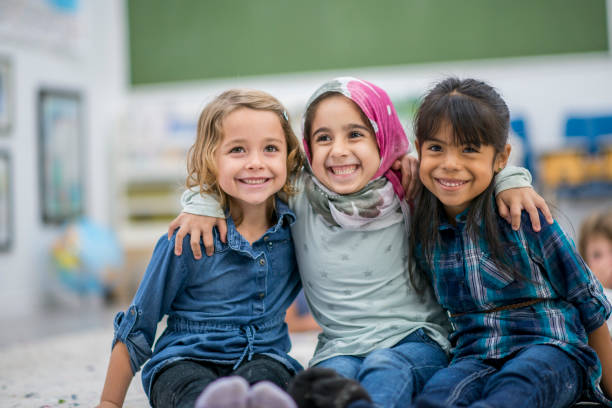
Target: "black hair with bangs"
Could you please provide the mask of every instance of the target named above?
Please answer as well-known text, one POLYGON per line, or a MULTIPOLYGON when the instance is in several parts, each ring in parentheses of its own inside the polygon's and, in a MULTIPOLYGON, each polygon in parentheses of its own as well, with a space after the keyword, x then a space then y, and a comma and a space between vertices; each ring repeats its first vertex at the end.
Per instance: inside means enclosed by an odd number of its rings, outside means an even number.
MULTIPOLYGON (((424 142, 433 138, 443 126, 449 125, 453 129, 454 142, 460 145, 492 145, 498 153, 503 152, 508 139, 509 123, 509 111, 507 105, 495 89, 483 82, 473 79, 460 79, 452 77, 444 80, 433 87, 424 98, 417 112, 414 123, 416 140, 422 148, 424 142)), ((436 245, 440 245, 439 230, 441 215, 445 214, 443 206, 436 196, 421 185, 416 200, 415 211, 412 217, 409 244, 410 258, 413 263, 419 245, 427 265, 433 269, 433 255, 436 245)), ((487 189, 473 200, 468 211, 466 225, 468 236, 476 243, 481 235, 488 242, 494 262, 512 278, 518 278, 508 263, 509 259, 499 238, 498 215, 493 201, 494 181, 492 180, 487 189)), ((415 268, 411 268, 411 283, 421 295, 430 282, 429 273, 416 262, 415 268)))

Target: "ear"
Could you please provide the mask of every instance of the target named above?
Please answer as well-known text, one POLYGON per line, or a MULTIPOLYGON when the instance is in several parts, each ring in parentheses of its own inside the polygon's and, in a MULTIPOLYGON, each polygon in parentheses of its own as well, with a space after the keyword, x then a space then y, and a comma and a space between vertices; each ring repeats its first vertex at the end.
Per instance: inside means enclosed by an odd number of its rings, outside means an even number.
POLYGON ((511 146, 510 144, 506 144, 502 152, 501 152, 497 154, 494 162, 494 166, 493 168, 495 173, 497 173, 501 171, 507 164, 510 154, 511 150, 511 146))

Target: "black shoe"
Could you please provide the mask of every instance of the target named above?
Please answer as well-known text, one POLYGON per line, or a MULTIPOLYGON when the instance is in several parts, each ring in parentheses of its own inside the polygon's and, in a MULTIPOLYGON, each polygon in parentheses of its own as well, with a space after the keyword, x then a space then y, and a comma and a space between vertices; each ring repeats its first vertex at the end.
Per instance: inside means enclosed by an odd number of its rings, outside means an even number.
POLYGON ((306 370, 296 376, 293 380, 289 387, 288 392, 296 402, 299 408, 346 408, 352 402, 360 400, 371 402, 369 395, 357 381, 345 378, 336 373, 334 370, 314 367, 306 370))

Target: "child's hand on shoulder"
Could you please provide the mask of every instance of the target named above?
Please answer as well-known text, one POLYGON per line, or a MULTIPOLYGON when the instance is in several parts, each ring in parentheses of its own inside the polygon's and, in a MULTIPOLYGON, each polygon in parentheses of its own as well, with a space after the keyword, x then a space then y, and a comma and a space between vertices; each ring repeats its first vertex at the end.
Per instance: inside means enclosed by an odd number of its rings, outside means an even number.
POLYGON ((537 232, 541 230, 540 219, 538 210, 541 211, 549 224, 553 224, 553 218, 546 202, 532 187, 522 187, 504 190, 496 195, 496 199, 499 215, 512 225, 512 229, 516 231, 520 228, 521 214, 523 210, 527 211, 531 220, 533 230, 537 232))
POLYGON ((395 161, 392 166, 392 169, 401 172, 401 182, 407 199, 414 198, 417 190, 417 186, 419 182, 418 171, 419 162, 417 158, 407 154, 406 154, 395 161))
POLYGON ((168 239, 171 239, 174 231, 178 228, 175 241, 175 255, 180 256, 182 252, 183 239, 186 234, 190 234, 190 245, 195 259, 201 259, 202 256, 200 248, 200 238, 202 238, 207 256, 211 256, 214 252, 214 241, 212 231, 214 226, 217 226, 220 238, 222 242, 226 242, 227 225, 225 219, 191 214, 182 212, 170 224, 168 230, 168 239))

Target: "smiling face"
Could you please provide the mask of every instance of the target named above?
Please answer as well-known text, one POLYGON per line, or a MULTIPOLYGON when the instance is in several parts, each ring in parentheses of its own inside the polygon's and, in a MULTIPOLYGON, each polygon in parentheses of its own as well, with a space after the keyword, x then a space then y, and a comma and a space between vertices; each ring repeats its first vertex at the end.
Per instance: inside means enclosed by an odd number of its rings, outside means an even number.
POLYGON ((419 176, 425 187, 441 201, 448 216, 452 220, 469 206, 470 202, 487 189, 494 176, 494 169, 499 169, 505 167, 510 151, 510 146, 506 144, 505 151, 496 154, 495 148, 490 145, 456 145, 452 126, 447 123, 439 128, 438 132, 432 137, 423 141, 421 146, 417 143, 420 159, 419 176))
POLYGON ((315 177, 328 189, 339 194, 349 194, 361 190, 372 178, 378 170, 380 163, 380 157, 375 135, 370 124, 365 122, 357 105, 349 99, 341 95, 332 95, 319 102, 311 126, 312 132, 310 136, 311 166, 315 177))
POLYGON ((215 153, 218 183, 222 190, 230 196, 230 201, 238 205, 243 212, 250 209, 265 208, 272 196, 282 188, 287 178, 287 142, 279 118, 274 112, 244 108, 239 108, 226 116, 223 121, 223 137, 215 153))

